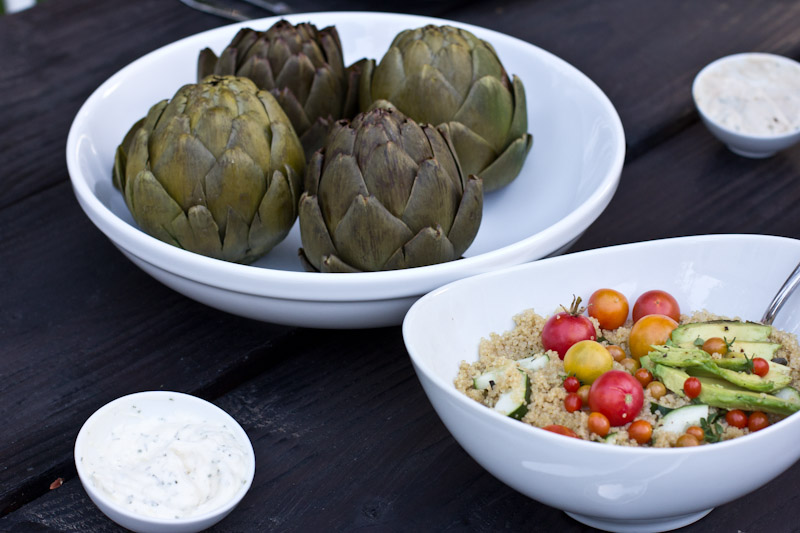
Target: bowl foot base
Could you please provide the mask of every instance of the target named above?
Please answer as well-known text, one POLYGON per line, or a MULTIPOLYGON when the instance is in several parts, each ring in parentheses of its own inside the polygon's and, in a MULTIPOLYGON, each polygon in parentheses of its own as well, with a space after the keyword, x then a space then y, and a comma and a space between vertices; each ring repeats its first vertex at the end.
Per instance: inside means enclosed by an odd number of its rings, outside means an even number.
POLYGON ((727 146, 730 150, 738 155, 749 158, 761 159, 771 157, 776 153, 775 151, 759 152, 744 150, 740 148, 736 148, 730 145, 727 146))
POLYGON ((620 520, 608 519, 566 512, 567 515, 582 523, 601 530, 624 533, 629 533, 660 532, 673 530, 694 523, 710 513, 713 508, 689 514, 666 517, 654 519, 642 519, 620 520))

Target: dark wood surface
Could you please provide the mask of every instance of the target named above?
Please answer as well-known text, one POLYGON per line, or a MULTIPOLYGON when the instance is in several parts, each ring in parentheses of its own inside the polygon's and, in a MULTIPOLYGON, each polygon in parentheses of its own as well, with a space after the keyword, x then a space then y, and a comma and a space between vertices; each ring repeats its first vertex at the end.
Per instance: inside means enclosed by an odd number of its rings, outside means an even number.
MULTIPOLYGON (((151 389, 181 390, 214 401, 240 421, 252 439, 259 462, 254 486, 241 504, 215 531, 298 531, 366 529, 384 531, 447 530, 588 531, 559 511, 526 498, 490 476, 457 445, 433 412, 408 361, 399 327, 353 331, 312 330, 258 323, 208 308, 167 289, 134 266, 90 223, 76 202, 69 183, 64 152, 68 128, 80 105, 102 81, 131 61, 169 42, 227 22, 189 9, 175 0, 142 0, 122 2, 50 0, 30 10, 0 18, 0 368, 0 531, 117 531, 117 527, 95 509, 79 484, 71 456, 75 437, 84 420, 101 405, 126 393, 151 389), (61 488, 48 489, 58 477, 65 481, 61 488)), ((619 189, 609 206, 571 251, 679 235, 737 232, 800 236, 800 145, 765 160, 749 160, 731 154, 701 126, 691 103, 690 84, 698 69, 716 57, 739 51, 770 51, 800 59, 800 4, 792 1, 638 1, 542 0, 523 2, 394 2, 379 9, 439 16, 504 32, 553 52, 586 73, 607 93, 623 119, 629 150, 619 189)), ((800 465, 796 465, 779 478, 743 499, 720 507, 685 531, 800 531, 800 465)), ((366 3, 296 1, 297 10, 378 9, 366 3)), ((758 467, 743 457, 742 468, 758 467)))

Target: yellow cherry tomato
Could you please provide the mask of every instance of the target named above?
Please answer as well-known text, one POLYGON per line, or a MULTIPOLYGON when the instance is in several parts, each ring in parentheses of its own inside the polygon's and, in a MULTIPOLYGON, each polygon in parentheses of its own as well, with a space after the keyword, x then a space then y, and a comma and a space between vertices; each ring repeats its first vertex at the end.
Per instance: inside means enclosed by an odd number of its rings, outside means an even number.
POLYGON ((590 384, 602 374, 612 369, 613 362, 613 358, 606 348, 598 342, 590 340, 584 340, 575 344, 567 350, 564 359, 564 368, 567 373, 576 377, 584 384, 590 384))

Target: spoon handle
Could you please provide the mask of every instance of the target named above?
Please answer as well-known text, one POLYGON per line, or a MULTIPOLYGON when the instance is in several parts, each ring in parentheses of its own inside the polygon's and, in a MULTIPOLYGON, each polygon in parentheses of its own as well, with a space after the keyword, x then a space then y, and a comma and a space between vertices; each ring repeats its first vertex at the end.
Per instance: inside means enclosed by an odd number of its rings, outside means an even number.
POLYGON ((798 264, 779 290, 767 308, 761 320, 762 324, 771 325, 780 309, 788 298, 800 283, 800 264, 798 264))

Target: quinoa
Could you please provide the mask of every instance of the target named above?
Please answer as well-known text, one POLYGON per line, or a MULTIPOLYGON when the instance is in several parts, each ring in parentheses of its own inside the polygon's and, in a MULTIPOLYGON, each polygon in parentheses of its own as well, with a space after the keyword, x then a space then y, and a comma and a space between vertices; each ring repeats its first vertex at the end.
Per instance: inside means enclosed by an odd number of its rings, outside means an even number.
MULTIPOLYGON (((587 406, 570 414, 563 404, 567 394, 562 382, 567 376, 563 363, 555 351, 545 351, 541 339, 541 333, 547 318, 536 314, 532 308, 513 316, 515 328, 501 334, 493 333, 479 341, 477 361, 470 363, 462 360, 454 383, 457 389, 475 401, 489 407, 494 406, 503 390, 508 390, 514 380, 523 380, 521 372, 527 374, 530 384, 530 401, 521 422, 537 427, 544 427, 555 424, 564 426, 575 432, 578 437, 587 440, 612 443, 624 446, 640 446, 628 435, 629 424, 612 428, 608 435, 602 438, 588 430, 589 411, 587 406), (540 354, 546 354, 549 360, 543 368, 532 371, 508 363, 540 354), (473 380, 490 369, 505 369, 488 390, 475 388, 473 380)), ((792 380, 791 387, 800 388, 800 348, 794 335, 773 328, 769 341, 782 344, 775 356, 785 358, 791 370, 792 380)), ((645 387, 643 407, 633 420, 646 420, 656 429, 663 416, 659 410, 650 411, 653 403, 672 409, 688 405, 688 400, 670 391, 656 401, 645 387)), ((589 317, 595 326, 597 339, 602 345, 618 345, 630 356, 628 341, 633 323, 629 320, 616 330, 601 330, 596 319, 589 317)), ((748 428, 740 429, 726 423, 723 415, 716 420, 721 441, 749 434, 748 428)), ((718 320, 741 320, 737 317, 729 318, 714 315, 704 310, 680 317, 680 324, 718 320)), ((663 431, 653 431, 653 440, 645 446, 660 447, 673 447, 679 435, 663 431)), ((624 366, 615 361, 612 369, 625 370, 624 366)), ((770 415, 770 422, 781 420, 782 416, 770 415)))

